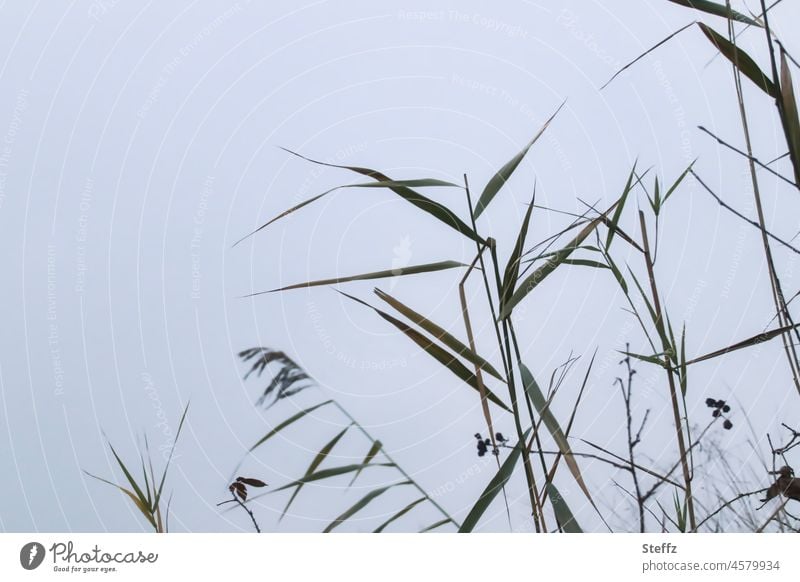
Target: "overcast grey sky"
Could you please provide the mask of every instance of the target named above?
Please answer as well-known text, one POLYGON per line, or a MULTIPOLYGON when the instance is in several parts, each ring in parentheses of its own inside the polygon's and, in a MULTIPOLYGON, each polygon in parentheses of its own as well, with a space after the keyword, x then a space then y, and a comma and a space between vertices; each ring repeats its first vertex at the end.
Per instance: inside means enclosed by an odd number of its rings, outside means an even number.
MULTIPOLYGON (((335 185, 360 181, 342 170, 321 169, 284 153, 281 145, 322 160, 378 168, 396 178, 432 177, 458 182, 465 171, 476 190, 531 138, 563 100, 567 105, 478 224, 507 258, 536 179, 538 203, 573 212, 585 210, 578 198, 605 207, 620 194, 633 162, 671 181, 696 157, 698 172, 739 210, 754 215, 746 164, 695 128, 703 124, 734 144, 743 143, 729 65, 713 49, 697 28, 689 29, 599 91, 616 69, 698 15, 664 0, 585 2, 268 2, 4 2, 0 8, 0 234, 5 264, 0 296, 1 530, 140 531, 146 525, 122 495, 81 472, 119 478, 102 432, 127 459, 146 433, 155 449, 171 442, 184 404, 192 403, 168 487, 174 492, 172 528, 178 531, 248 531, 248 517, 214 507, 226 497, 227 480, 250 444, 312 397, 262 412, 254 407, 262 382, 244 381, 237 351, 260 344, 285 350, 317 379, 325 396, 337 398, 449 512, 462 519, 495 471, 491 459, 476 457, 473 434, 484 426, 475 394, 371 312, 322 287, 242 300, 242 295, 302 281, 442 260, 472 261, 475 246, 387 191, 343 189, 232 248, 233 243, 274 214, 335 185)), ((672 319, 686 324, 688 354, 699 355, 763 331, 773 315, 758 231, 729 216, 692 182, 671 199, 661 225, 658 277, 672 319)), ((597 364, 577 419, 575 434, 617 450, 624 445, 616 377, 619 348, 645 349, 613 279, 605 273, 577 267, 561 270, 529 297, 516 318, 526 362, 542 382, 572 353, 585 355, 553 408, 562 415, 570 409, 590 354, 598 347, 597 364)), ((778 342, 693 368, 688 397, 692 423, 707 422, 706 396, 739 400, 751 414, 762 455, 765 435, 796 416, 799 407, 778 342)), ((299 475, 344 419, 327 413, 274 441, 240 469, 275 486, 299 475)), ((275 517, 287 497, 269 495, 255 510, 265 530, 318 531, 371 484, 396 481, 396 474, 374 472, 354 491, 306 488, 280 527, 275 517)), ((457 293, 458 270, 380 282, 398 298, 463 336, 457 293)), ((637 414, 650 407, 653 436, 646 451, 653 466, 668 466, 675 457, 664 377, 641 364, 637 414)), ((786 151, 781 129, 768 97, 746 86, 756 150, 766 160, 786 151)), ((798 198, 792 188, 764 178, 767 222, 787 240, 797 232, 798 198)), ((742 466, 758 462, 746 444, 749 434, 737 403, 732 414, 737 430, 713 435, 742 466)), ((366 530, 415 497, 398 489, 341 530, 366 530)), ((581 464, 601 504, 627 503, 603 466, 581 464)), ((469 288, 481 352, 498 361, 478 285, 469 288)), ((795 55, 798 5, 790 0, 776 9, 773 27, 795 55)), ((537 242, 567 224, 564 216, 536 210, 528 240, 537 242)), ((596 519, 565 471, 559 485, 581 521, 596 529, 596 519)), ((514 480, 508 486, 514 529, 527 530, 523 482, 514 480)), ((775 250, 787 296, 798 291, 794 254, 775 250)), ((438 519, 432 507, 420 507, 395 525, 411 532, 438 519)), ((369 446, 351 434, 334 461, 357 462, 369 446)), ((762 32, 753 29, 740 36, 741 45, 766 65, 762 32)), ((467 217, 460 190, 430 190, 429 194, 467 217)), ((508 530, 505 512, 498 503, 481 524, 487 530, 508 530)), ((370 302, 373 281, 341 286, 370 302)), ((512 434, 513 423, 497 415, 496 428, 512 434)), ((622 221, 635 226, 635 205, 630 203, 622 221)), ((726 21, 702 17, 723 33, 726 21)))

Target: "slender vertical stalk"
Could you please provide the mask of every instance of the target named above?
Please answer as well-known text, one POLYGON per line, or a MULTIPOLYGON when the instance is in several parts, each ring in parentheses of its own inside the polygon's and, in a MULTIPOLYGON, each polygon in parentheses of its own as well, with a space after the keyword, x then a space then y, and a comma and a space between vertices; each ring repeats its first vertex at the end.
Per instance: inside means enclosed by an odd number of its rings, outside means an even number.
MULTIPOLYGON (((482 410, 486 423, 492 445, 492 452, 496 462, 499 471, 501 467, 499 457, 499 451, 494 430, 483 378, 481 367, 477 363, 474 365, 475 371, 476 381, 479 391, 482 410)), ((465 325, 469 346, 474 353, 477 353, 468 307, 466 296, 465 287, 466 282, 474 269, 479 259, 486 247, 483 246, 470 265, 461 281, 459 285, 459 294, 462 310, 462 315, 465 325)), ((511 529, 511 521, 510 510, 504 485, 503 490, 503 494, 509 526, 511 529)))
MULTIPOLYGON (((781 327, 793 324, 791 316, 786 305, 780 281, 776 272, 768 236, 755 165, 750 136, 748 120, 744 103, 738 61, 738 52, 734 52, 733 72, 742 127, 745 140, 754 198, 759 222, 768 270, 773 298, 781 327)), ((785 353, 791 370, 796 389, 800 392, 800 360, 793 343, 785 335, 781 335, 785 353)), ((729 38, 734 39, 732 24, 729 20, 728 25, 729 38)), ((779 113, 783 118, 783 111, 778 98, 778 107, 779 113)), ((771 56, 774 60, 771 43, 769 47, 771 56)), ((726 4, 729 8, 731 4, 726 0, 726 4)), ((769 31, 767 38, 769 43, 770 39, 769 31)))
MULTIPOLYGON (((677 439, 684 479, 687 505, 691 530, 696 529, 696 523, 691 484, 691 475, 688 462, 686 445, 684 435, 677 392, 673 372, 669 363, 669 357, 667 357, 667 365, 666 369, 677 439)), ((664 353, 669 354, 675 348, 670 346, 666 339, 665 319, 663 315, 655 278, 644 213, 640 209, 639 214, 643 243, 644 255, 650 282, 654 310, 657 318, 654 323, 661 338, 664 353)))
MULTIPOLYGON (((489 302, 493 325, 495 329, 504 365, 512 406, 512 410, 517 436, 520 446, 524 447, 524 433, 521 425, 516 393, 511 355, 506 323, 503 322, 504 337, 500 336, 500 329, 497 322, 497 317, 488 282, 486 266, 482 254, 478 248, 481 267, 483 275, 487 298, 489 302)), ((522 455, 531 507, 531 512, 537 532, 541 531, 538 519, 536 485, 529 457, 524 450, 522 455)), ((468 180, 465 173, 464 178, 465 188, 473 229, 477 232, 468 180)), ((494 258, 495 249, 494 239, 489 239, 488 244, 494 258)), ((496 284, 498 296, 502 293, 502 285, 498 280, 496 284)))

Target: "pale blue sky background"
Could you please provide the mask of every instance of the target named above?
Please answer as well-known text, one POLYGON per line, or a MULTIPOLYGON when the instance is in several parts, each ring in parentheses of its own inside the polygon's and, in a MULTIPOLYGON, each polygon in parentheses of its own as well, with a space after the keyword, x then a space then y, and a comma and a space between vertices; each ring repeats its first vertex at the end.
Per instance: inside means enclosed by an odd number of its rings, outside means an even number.
MULTIPOLYGON (((192 403, 169 486, 174 493, 172 527, 179 531, 248 531, 248 517, 216 509, 233 469, 251 444, 308 399, 286 403, 266 414, 254 407, 261 383, 243 380, 237 351, 260 344, 285 350, 360 420, 441 504, 461 520, 495 471, 491 458, 477 459, 473 434, 484 426, 475 394, 372 313, 325 288, 243 299, 241 295, 299 281, 448 259, 470 262, 475 246, 387 192, 342 190, 231 249, 236 240, 285 208, 338 184, 359 181, 344 171, 314 167, 277 149, 282 145, 319 159, 378 168, 397 178, 432 177, 456 181, 467 171, 476 191, 531 137, 564 99, 566 106, 478 225, 496 238, 505 261, 536 178, 540 204, 582 212, 578 197, 605 207, 619 195, 634 159, 671 182, 696 156, 698 172, 733 205, 754 215, 746 164, 695 129, 702 124, 733 143, 742 144, 730 67, 712 48, 698 29, 691 29, 643 60, 600 93, 598 89, 620 66, 698 15, 663 0, 588 2, 269 2, 143 2, 99 0, 54 4, 12 1, 0 5, 0 228, 5 274, 0 291, 0 420, 0 529, 7 531, 141 531, 145 524, 120 494, 82 474, 117 475, 102 433, 128 458, 145 432, 155 448, 170 442, 185 402, 192 403)), ((699 355, 766 329, 773 314, 758 231, 728 216, 692 182, 673 197, 663 217, 658 272, 670 316, 687 325, 687 352, 699 355)), ((576 422, 575 435, 623 451, 616 349, 645 348, 611 276, 576 267, 561 270, 529 297, 516 318, 526 362, 542 382, 572 353, 584 355, 553 407, 563 418, 571 408, 590 354, 598 347, 597 364, 576 422)), ((734 400, 735 431, 712 431, 735 465, 758 467, 747 440, 756 438, 761 456, 769 451, 763 438, 797 416, 797 399, 777 342, 693 368, 689 396, 691 422, 704 426, 709 414, 702 402, 709 396, 734 400), (749 410, 756 437, 747 429, 740 406, 749 410)), ((244 464, 241 472, 277 485, 299 475, 343 419, 323 413, 317 423, 301 424, 244 464)), ((381 282, 380 287, 463 336, 457 293, 458 271, 381 282)), ((373 483, 392 482, 397 475, 375 471, 354 492, 328 487, 303 492, 280 531, 318 531, 373 483)), ((647 461, 656 467, 670 466, 675 456, 664 376, 641 365, 636 413, 652 408, 647 461)), ((746 86, 756 150, 766 160, 786 151, 770 99, 746 86)), ((798 193, 766 177, 762 184, 768 223, 785 239, 797 233, 798 193)), ((603 465, 586 462, 583 470, 602 508, 617 507, 616 527, 632 523, 626 500, 603 465)), ((341 530, 369 530, 415 496, 397 489, 341 530)), ((798 3, 787 0, 776 10, 772 25, 794 54, 798 3)), ((558 485, 588 530, 600 526, 565 470, 558 485)), ((470 287, 481 351, 498 362, 477 284, 470 287)), ((532 244, 564 227, 565 217, 537 210, 529 239, 532 244)), ((508 484, 514 530, 528 530, 522 479, 508 484)), ((776 261, 788 296, 796 292, 795 256, 776 247, 776 261)), ((255 510, 265 530, 279 529, 275 515, 287 498, 274 494, 255 510)), ((430 507, 419 506, 395 526, 412 532, 439 519, 430 507)), ((368 446, 356 438, 342 442, 335 463, 357 462, 368 446)), ((741 44, 766 67, 762 33, 753 29, 740 36, 741 44)), ((466 218, 465 203, 457 189, 428 192, 466 218)), ((505 510, 496 503, 481 524, 487 530, 508 530, 505 510)), ((346 284, 346 290, 371 301, 372 282, 346 284)), ((622 221, 635 233, 635 204, 630 204, 622 221)), ((511 435, 513 423, 497 414, 496 427, 511 435)), ((724 33, 724 19, 703 18, 724 33)))

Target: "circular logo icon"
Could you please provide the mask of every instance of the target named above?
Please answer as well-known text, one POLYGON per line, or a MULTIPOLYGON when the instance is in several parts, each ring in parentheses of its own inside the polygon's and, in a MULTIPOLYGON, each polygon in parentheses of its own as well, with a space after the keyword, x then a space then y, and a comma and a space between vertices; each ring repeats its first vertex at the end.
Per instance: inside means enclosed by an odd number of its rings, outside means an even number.
POLYGON ((44 559, 46 554, 44 546, 37 542, 29 542, 23 546, 20 552, 20 562, 23 568, 27 570, 33 570, 40 566, 44 559))

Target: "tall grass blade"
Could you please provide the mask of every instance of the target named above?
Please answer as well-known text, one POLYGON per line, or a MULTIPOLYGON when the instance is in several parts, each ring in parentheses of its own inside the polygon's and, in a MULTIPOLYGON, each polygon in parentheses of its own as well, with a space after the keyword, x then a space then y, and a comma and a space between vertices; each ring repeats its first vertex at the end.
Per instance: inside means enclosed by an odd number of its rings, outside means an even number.
MULTIPOLYGON (((340 291, 341 294, 375 311, 378 315, 401 331, 422 349, 479 393, 480 389, 476 376, 453 355, 408 325, 361 300, 340 291)), ((511 412, 510 408, 492 392, 488 388, 484 388, 488 399, 505 410, 511 412)))
MULTIPOLYGON (((372 442, 371 446, 366 455, 362 463, 363 466, 369 465, 369 464, 375 457, 382 448, 382 444, 380 440, 376 440, 372 442)), ((358 469, 355 473, 353 477, 348 486, 351 487, 361 473, 362 469, 358 469)))
POLYGON ((170 450, 170 453, 164 468, 160 483, 153 502, 153 509, 158 510, 160 506, 160 502, 168 470, 173 457, 176 444, 180 435, 188 412, 189 404, 187 403, 180 420, 172 446, 170 450))
MULTIPOLYGON (((389 186, 390 190, 407 201, 476 242, 485 243, 476 232, 445 206, 428 198, 406 186, 389 186)), ((401 183, 391 179, 381 172, 367 168, 352 166, 345 166, 322 162, 306 157, 285 148, 280 148, 293 155, 315 164, 349 170, 374 179, 380 182, 395 183, 401 183)))
POLYGON ((131 491, 110 481, 95 475, 86 471, 83 472, 87 475, 97 480, 107 484, 117 489, 127 495, 138 509, 153 527, 155 529, 157 529, 157 525, 146 504, 144 504, 140 498, 131 491))
POLYGON ((436 529, 448 523, 452 522, 452 520, 447 518, 436 522, 422 529, 419 533, 425 533, 436 529))
POLYGON ((786 56, 786 52, 781 47, 781 69, 780 73, 781 93, 781 98, 785 131, 790 153, 790 157, 793 164, 796 185, 800 186, 800 121, 798 117, 798 111, 793 88, 792 78, 786 56))
POLYGON ((757 345, 770 340, 778 336, 800 327, 800 324, 794 324, 765 332, 724 348, 699 357, 686 362, 686 366, 696 363, 715 358, 737 350, 757 345))
POLYGON ((467 266, 462 263, 455 261, 440 261, 442 262, 431 263, 374 272, 350 276, 328 279, 314 281, 296 284, 281 288, 245 295, 248 297, 289 290, 319 286, 323 286, 355 281, 369 280, 433 272, 467 266))
POLYGON ((600 87, 601 91, 609 85, 620 75, 625 71, 634 65, 646 56, 660 47, 682 32, 695 24, 694 20, 673 32, 642 53, 615 72, 609 80, 600 87))
POLYGON ((541 136, 567 101, 563 101, 528 144, 499 170, 488 182, 475 206, 473 214, 474 219, 478 218, 488 206, 519 165, 529 150, 541 136))
POLYGON ((385 188, 392 189, 420 187, 449 187, 464 188, 461 185, 435 179, 414 179, 410 180, 383 180, 374 182, 353 184, 337 186, 310 198, 296 205, 276 216, 239 240, 233 245, 234 247, 255 234, 268 227, 268 226, 281 219, 335 191, 348 188, 385 188))
POLYGON ((529 369, 519 361, 518 366, 526 393, 551 434, 575 480, 588 499, 593 503, 590 493, 584 482, 583 478, 570 446, 557 420, 550 410, 550 404, 545 398, 529 369))
POLYGON ((119 466, 122 470, 128 482, 138 498, 142 506, 149 508, 147 497, 142 491, 140 487, 116 452, 112 445, 109 442, 109 447, 119 466))
POLYGON ((478 366, 499 380, 506 382, 497 370, 487 361, 454 336, 438 325, 380 289, 376 288, 374 291, 378 297, 393 307, 403 315, 439 340, 446 346, 470 362, 478 366))
POLYGON ((662 207, 677 188, 681 184, 684 179, 692 170, 693 166, 696 162, 696 160, 694 160, 675 181, 665 194, 662 202, 661 203, 662 207))
POLYGON ((386 521, 373 531, 373 533, 381 533, 389 525, 410 511, 419 504, 427 500, 425 496, 414 501, 398 512, 386 521))
POLYGON ((525 440, 532 429, 529 428, 523 435, 523 437, 512 450, 500 468, 485 489, 466 517, 458 531, 460 533, 467 533, 472 532, 489 506, 508 481, 511 476, 524 448, 526 447, 525 440))
POLYGON ((513 293, 518 277, 521 258, 523 253, 531 216, 535 201, 535 187, 533 198, 527 210, 518 234, 516 242, 504 272, 504 276, 502 284, 501 306, 508 302, 513 293))
POLYGON ((566 533, 584 533, 574 516, 566 501, 552 482, 547 482, 548 497, 553 507, 556 518, 562 530, 566 533))
POLYGON ((376 498, 378 497, 387 491, 397 486, 407 485, 413 483, 410 481, 405 481, 376 489, 370 492, 339 516, 324 529, 322 533, 329 533, 349 518, 365 507, 376 498))
POLYGON ((596 261, 584 259, 565 259, 562 263, 575 266, 583 266, 600 269, 610 269, 610 267, 606 264, 596 261))
POLYGON ((607 252, 608 251, 615 235, 620 218, 629 194, 632 189, 634 184, 633 180, 636 174, 636 162, 635 162, 630 172, 624 189, 609 226, 609 231, 607 235, 605 247, 607 252))
POLYGON ((393 463, 374 463, 369 465, 359 464, 345 465, 321 470, 286 484, 273 490, 273 493, 288 489, 300 485, 335 477, 370 467, 392 467, 397 466, 393 463))
POLYGON ((333 400, 326 400, 299 412, 282 422, 270 431, 250 448, 249 452, 253 451, 285 428, 319 408, 333 402, 333 400))
POLYGON ((703 23, 698 23, 698 25, 706 36, 725 57, 738 68, 739 71, 746 76, 757 86, 770 96, 777 99, 780 97, 778 89, 772 81, 762 72, 758 66, 749 55, 725 38, 703 23))
MULTIPOLYGON (((346 427, 338 433, 319 451, 310 464, 305 473, 304 476, 312 475, 352 425, 352 424, 346 427)), ((279 521, 283 519, 290 507, 304 485, 300 484, 295 490, 280 515, 279 521)))
POLYGON ((762 27, 761 23, 724 5, 706 0, 667 0, 673 3, 683 6, 696 9, 703 12, 755 26, 762 27))

